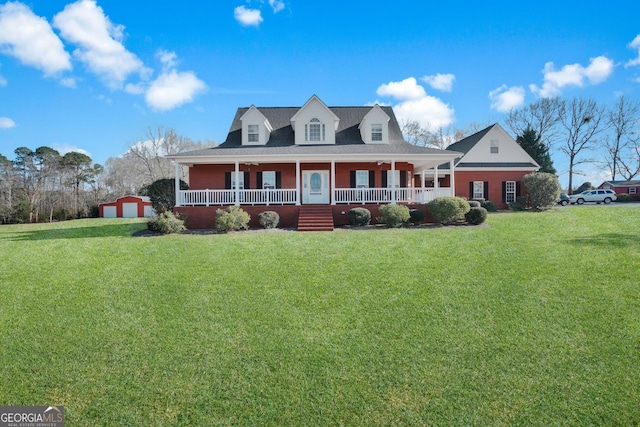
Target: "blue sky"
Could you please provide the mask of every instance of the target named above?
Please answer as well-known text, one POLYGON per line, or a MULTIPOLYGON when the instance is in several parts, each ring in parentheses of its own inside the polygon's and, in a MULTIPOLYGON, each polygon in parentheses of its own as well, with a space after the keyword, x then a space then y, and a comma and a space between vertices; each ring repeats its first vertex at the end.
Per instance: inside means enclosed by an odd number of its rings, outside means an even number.
MULTIPOLYGON (((532 2, 328 1, 274 0, 201 1, 35 0, 0 3, 0 153, 12 159, 14 148, 48 146, 61 150, 84 150, 98 163, 123 152, 146 135, 148 128, 169 127, 195 140, 223 142, 237 106, 300 106, 314 93, 328 105, 367 105, 376 102, 392 105, 400 119, 415 119, 433 128, 440 125, 464 128, 473 122, 485 125, 502 121, 506 110, 533 102, 542 96, 589 97, 611 105, 621 93, 640 100, 640 4, 633 2, 532 2)), ((563 158, 554 154, 557 169, 562 172, 563 158)))

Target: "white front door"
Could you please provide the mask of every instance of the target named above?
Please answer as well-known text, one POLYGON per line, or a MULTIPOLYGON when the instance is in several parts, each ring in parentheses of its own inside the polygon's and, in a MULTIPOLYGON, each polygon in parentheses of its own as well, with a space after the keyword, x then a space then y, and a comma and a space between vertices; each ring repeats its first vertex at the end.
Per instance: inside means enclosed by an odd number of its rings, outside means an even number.
POLYGON ((302 199, 302 204, 325 204, 329 203, 329 171, 318 170, 320 171, 303 171, 302 178, 303 178, 302 199))

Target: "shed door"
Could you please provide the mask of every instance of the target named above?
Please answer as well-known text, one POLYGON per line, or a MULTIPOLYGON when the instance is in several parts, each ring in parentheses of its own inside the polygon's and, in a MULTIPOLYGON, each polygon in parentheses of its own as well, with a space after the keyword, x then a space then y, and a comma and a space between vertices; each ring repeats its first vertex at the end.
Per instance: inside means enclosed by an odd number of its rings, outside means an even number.
POLYGON ((126 218, 137 218, 138 216, 138 203, 124 203, 122 204, 123 208, 123 217, 126 218))
POLYGON ((103 217, 106 218, 116 218, 117 214, 117 211, 116 206, 104 206, 103 209, 103 217))

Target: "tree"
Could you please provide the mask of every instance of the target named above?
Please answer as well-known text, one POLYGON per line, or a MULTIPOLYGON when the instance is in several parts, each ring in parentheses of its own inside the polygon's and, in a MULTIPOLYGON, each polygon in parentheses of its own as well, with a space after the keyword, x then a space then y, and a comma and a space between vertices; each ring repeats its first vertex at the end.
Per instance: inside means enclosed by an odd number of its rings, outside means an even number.
POLYGON ((580 157, 584 152, 592 149, 597 141, 597 136, 603 130, 600 125, 603 117, 603 109, 592 99, 587 100, 574 98, 561 113, 560 118, 560 123, 566 132, 564 145, 561 146, 561 151, 569 158, 569 180, 568 185, 570 193, 572 191, 573 175, 574 167, 579 164, 590 162, 590 159, 585 159, 580 157))
POLYGON ((566 101, 556 97, 554 98, 542 98, 526 107, 516 110, 512 110, 504 121, 514 135, 522 135, 526 129, 530 128, 534 130, 543 143, 551 150, 559 138, 559 127, 560 121, 566 107, 566 101))
MULTIPOLYGON (((175 188, 175 179, 164 178, 155 181, 148 186, 144 188, 141 194, 149 197, 153 208, 158 214, 168 211, 173 211, 176 199, 175 188)), ((180 180, 180 190, 188 190, 188 186, 184 181, 180 180)))
POLYGON ((82 153, 76 152, 68 152, 62 158, 62 164, 69 174, 69 181, 74 191, 74 201, 73 205, 75 214, 79 212, 80 188, 84 183, 88 183, 95 178, 95 170, 92 164, 92 159, 88 156, 82 153))
POLYGON ((606 155, 606 163, 611 172, 612 180, 615 180, 618 174, 624 175, 625 179, 629 180, 636 176, 640 171, 640 139, 637 135, 638 129, 640 125, 640 103, 629 100, 626 96, 622 95, 612 109, 607 112, 606 117, 606 121, 608 126, 612 132, 605 140, 606 155))
POLYGON ((540 137, 535 130, 529 127, 524 130, 523 134, 517 137, 516 141, 540 166, 540 172, 555 174, 556 170, 553 165, 549 152, 549 148, 542 142, 540 137))
POLYGON ((561 186, 556 175, 552 173, 540 172, 524 175, 522 181, 528 195, 530 206, 535 210, 545 210, 555 205, 560 195, 561 190, 561 186))
POLYGON ((10 221, 13 209, 13 189, 15 176, 14 165, 8 158, 0 154, 0 223, 5 223, 10 221))
POLYGON ((578 194, 586 190, 591 190, 595 188, 592 184, 593 183, 586 181, 588 182, 585 182, 578 187, 573 194, 578 194))

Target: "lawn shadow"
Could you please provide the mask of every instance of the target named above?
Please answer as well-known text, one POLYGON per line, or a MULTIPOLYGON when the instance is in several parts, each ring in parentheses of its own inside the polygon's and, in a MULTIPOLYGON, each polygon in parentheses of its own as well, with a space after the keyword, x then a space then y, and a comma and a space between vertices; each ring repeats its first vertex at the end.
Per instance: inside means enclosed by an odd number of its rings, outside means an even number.
POLYGON ((620 233, 604 233, 591 236, 582 237, 571 239, 569 239, 569 242, 576 245, 580 245, 616 247, 622 248, 632 246, 640 246, 640 235, 620 233))
POLYGON ((70 227, 52 228, 37 230, 30 229, 23 231, 17 231, 7 236, 0 236, 0 240, 9 241, 27 241, 50 240, 65 239, 86 238, 90 238, 126 236, 131 236, 142 228, 146 228, 146 224, 110 224, 80 227, 70 227))

